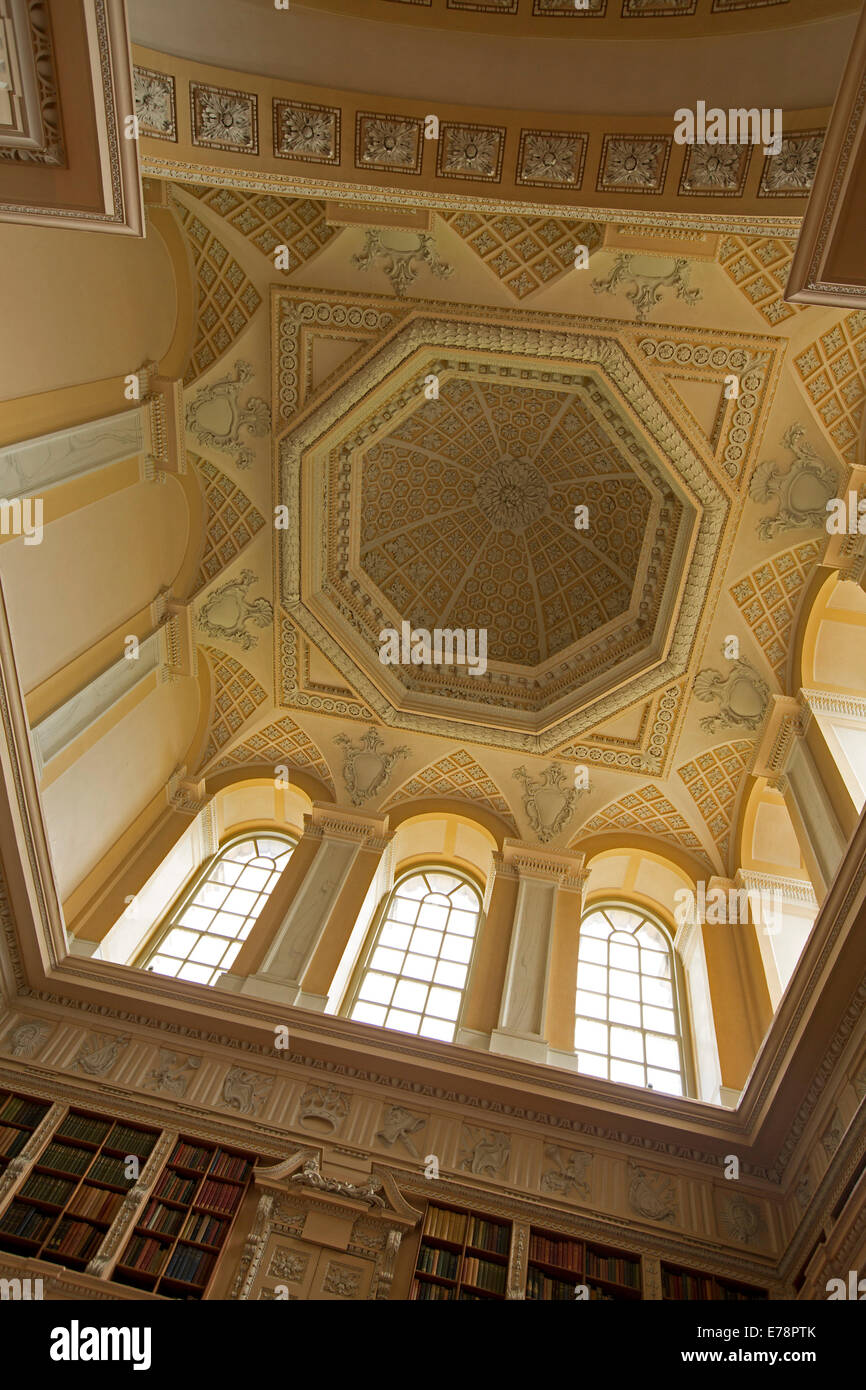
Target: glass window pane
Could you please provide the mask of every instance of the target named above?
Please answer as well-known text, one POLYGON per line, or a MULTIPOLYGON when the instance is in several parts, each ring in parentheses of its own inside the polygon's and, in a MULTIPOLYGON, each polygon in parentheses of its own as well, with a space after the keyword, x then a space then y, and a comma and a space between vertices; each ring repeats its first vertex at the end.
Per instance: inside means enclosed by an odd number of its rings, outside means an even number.
POLYGON ((615 938, 610 941, 610 966, 630 971, 637 972, 640 967, 640 961, 639 952, 636 946, 626 946, 615 938))
POLYGON ((257 853, 256 841, 252 840, 242 840, 223 851, 223 857, 228 860, 243 864, 256 857, 257 853))
POLYGON ((223 910, 246 916, 254 906, 258 895, 236 886, 229 893, 223 905, 223 910))
POLYGON ((238 936, 241 929, 247 919, 241 916, 225 912, 220 912, 213 919, 211 929, 212 933, 232 938, 238 936))
POLYGON ((445 959, 467 963, 471 957, 472 943, 470 939, 463 937, 456 937, 446 934, 442 944, 440 956, 445 959))
POLYGON ((418 921, 421 926, 441 931, 445 928, 449 914, 448 908, 430 901, 424 901, 421 906, 418 916, 418 921))
POLYGON ((406 976, 423 980, 432 980, 436 964, 435 958, 428 956, 421 956, 409 953, 406 958, 401 972, 406 976))
POLYGON ((466 885, 461 883, 459 887, 452 891, 449 895, 452 905, 456 908, 470 912, 476 916, 479 908, 479 902, 477 893, 466 885))
POLYGON ((270 878, 270 868, 258 868, 249 866, 244 867, 238 880, 238 887, 258 893, 265 887, 270 878))
POLYGON ((440 933, 418 927, 413 932, 411 944, 413 952, 426 955, 437 955, 442 939, 440 933))
POLYGON ((399 893, 402 898, 419 899, 425 897, 429 890, 425 879, 422 875, 418 874, 402 880, 399 886, 399 893))
POLYGON ((211 909, 190 904, 183 909, 179 919, 183 926, 199 931, 208 929, 212 921, 213 913, 211 909))
POLYGON ((610 1066, 610 1079, 632 1085, 645 1086, 643 1067, 636 1064, 615 1059, 611 1059, 610 1066))
POLYGON ((190 953, 189 959, 195 961, 214 965, 218 964, 221 960, 226 948, 226 942, 224 938, 202 935, 190 953))
MULTIPOLYGON (((198 939, 196 933, 178 928, 175 928, 169 932, 161 944, 161 951, 165 954, 185 958, 198 939)), ((212 914, 208 914, 209 919, 212 914)))
POLYGON ((579 989, 576 994, 576 1012, 593 1018, 606 1019, 608 1002, 605 995, 592 993, 579 989))
POLYGON ((410 927, 387 921, 383 925, 380 937, 380 945, 403 949, 408 945, 411 933, 410 927))
POLYGON ((611 994, 621 998, 636 1000, 640 999, 640 975, 628 973, 618 970, 610 970, 610 990, 611 994))
POLYGON ((655 1090, 674 1095, 684 1095, 681 1077, 677 1074, 648 1067, 648 1082, 655 1090))
POLYGON ((607 954, 608 948, 606 942, 600 938, 581 938, 579 945, 579 959, 590 963, 607 964, 607 954))
POLYGON ((395 921, 414 924, 418 915, 419 903, 403 898, 395 898, 389 909, 388 917, 395 921))
POLYGON ((608 1072, 608 1065, 607 1058, 584 1052, 577 1052, 578 1069, 582 1072, 596 1077, 607 1078, 608 1072))
POLYGON ((608 1032, 606 1024, 579 1018, 575 1022, 575 1047, 599 1053, 607 1053, 608 1032))
POLYGON ((365 977, 358 997, 365 1000, 380 1003, 389 1003, 394 989, 395 981, 393 977, 386 976, 369 972, 365 977))
POLYGON ((230 969, 241 949, 241 942, 236 942, 231 944, 227 947, 225 955, 220 963, 220 969, 224 972, 230 969))
POLYGON ((578 988, 591 990, 600 993, 605 993, 607 989, 607 969, 585 963, 581 961, 578 967, 578 988))
POLYGON ((647 1005, 643 1006, 643 1023, 645 1027, 660 1032, 675 1035, 676 1031, 675 1015, 672 1010, 664 1010, 647 1005))
POLYGON ((435 970, 435 983, 451 986, 461 990, 465 982, 467 970, 465 966, 441 960, 435 970))
POLYGON ((403 952, 382 947, 378 947, 373 954, 371 962, 372 969, 390 971, 396 974, 400 972, 403 964, 404 956, 403 952))
POLYGON ((598 937, 606 939, 611 933, 611 928, 608 922, 598 913, 592 913, 581 922, 580 931, 581 937, 585 936, 598 937))
POLYGON ((211 967, 203 966, 188 962, 182 966, 178 972, 177 978, 192 982, 205 984, 210 983, 211 977, 213 972, 211 967))
POLYGON ((407 980, 400 980, 396 985, 392 1001, 394 1006, 420 1013, 423 1011, 428 991, 428 985, 407 980))
POLYGON ((642 921, 641 916, 632 910, 621 908, 606 908, 605 914, 614 929, 631 933, 642 921))
POLYGON ((644 946, 650 949, 668 953, 668 943, 660 930, 650 923, 645 921, 636 934, 637 940, 644 946))
POLYGON ((392 1009, 388 1013, 386 1022, 388 1027, 417 1034, 420 1022, 420 1016, 403 1011, 392 1009))
POLYGON ((359 1001, 354 1006, 351 1013, 351 1018, 363 1022, 379 1025, 383 1024, 386 1014, 386 1009, 381 1006, 359 1001))
POLYGON ((460 882, 454 875, 440 872, 430 872, 425 875, 431 891, 436 894, 449 895, 460 882))
POLYGON ((461 995, 456 991, 434 986, 430 990, 427 1006, 427 1012, 437 1017, 455 1020, 459 1011, 461 995))
POLYGON ((242 871, 242 865, 227 859, 221 859, 212 866, 208 874, 208 880, 227 885, 235 884, 242 871))
POLYGON ((468 912, 460 910, 453 910, 450 914, 448 922, 448 931, 465 936, 473 936, 477 926, 477 912, 468 912))
POLYGON ((661 1067, 675 1070, 679 1068, 679 1049, 675 1039, 652 1034, 646 1034, 646 1054, 648 1063, 661 1067))
POLYGON ((170 976, 175 976, 181 965, 180 961, 176 959, 173 960, 161 955, 155 955, 151 959, 146 968, 156 973, 164 974, 170 976))
POLYGON ((660 1007, 669 1009, 673 1007, 672 989, 670 982, 658 979, 647 978, 645 975, 642 980, 644 1002, 660 1007))
POLYGON ((420 1026, 419 1035, 430 1038, 449 1042, 453 1041, 454 1029, 454 1024, 444 1019, 425 1017, 420 1026))
POLYGON ((641 1009, 639 1004, 635 1002, 611 998, 609 1002, 609 1014, 611 1021, 628 1024, 641 1025, 641 1009))
POLYGON ((671 961, 668 953, 663 954, 641 950, 641 968, 644 974, 654 978, 670 978, 671 970, 671 961))
POLYGON ((638 1031, 616 1026, 611 1026, 611 1056, 638 1061, 642 1061, 644 1056, 643 1041, 643 1035, 638 1031))
POLYGON ((226 884, 208 880, 201 884, 194 898, 194 904, 203 907, 213 909, 219 908, 223 903, 227 895, 228 888, 226 884))

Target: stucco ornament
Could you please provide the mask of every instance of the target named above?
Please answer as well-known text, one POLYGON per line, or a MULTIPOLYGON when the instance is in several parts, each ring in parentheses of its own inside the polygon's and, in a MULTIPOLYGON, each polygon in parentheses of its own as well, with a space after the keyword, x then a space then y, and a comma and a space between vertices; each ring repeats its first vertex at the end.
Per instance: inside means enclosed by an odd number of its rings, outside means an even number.
POLYGON ((245 429, 255 436, 265 436, 270 426, 270 410, 266 400, 250 396, 242 406, 239 398, 242 386, 253 376, 253 368, 247 361, 239 360, 235 365, 235 377, 227 376, 198 390, 194 399, 188 403, 186 411, 186 427, 201 444, 232 455, 239 468, 249 468, 253 461, 253 450, 239 438, 241 430, 245 429))
POLYGON ((752 500, 761 504, 777 498, 776 512, 759 520, 757 530, 762 540, 771 540, 780 532, 807 527, 825 526, 827 518, 826 503, 837 494, 838 474, 834 468, 822 460, 805 438, 803 425, 794 424, 785 432, 782 442, 794 457, 786 470, 772 460, 762 461, 752 474, 749 489, 752 500))
POLYGON ((642 323, 651 309, 661 302, 664 288, 673 289, 679 299, 692 306, 703 297, 700 289, 688 287, 689 267, 687 258, 676 258, 670 271, 655 273, 635 271, 633 253, 621 252, 617 256, 607 277, 593 280, 592 287, 595 293, 615 293, 622 285, 626 297, 635 307, 637 320, 642 323))
POLYGON ((705 702, 716 700, 719 707, 717 713, 700 719, 701 728, 712 734, 724 727, 757 728, 761 723, 769 694, 769 687, 751 663, 742 658, 730 663, 729 669, 723 673, 714 668, 703 669, 696 677, 693 688, 696 698, 705 702))
MULTIPOLYGON (((352 263, 360 270, 365 271, 378 266, 388 278, 396 294, 402 297, 417 277, 420 267, 425 264, 436 278, 448 278, 453 272, 453 267, 442 260, 437 251, 434 238, 428 233, 411 234, 415 244, 407 247, 388 245, 381 230, 369 230, 366 234, 363 250, 352 257, 352 263)), ((393 235, 400 236, 399 230, 393 235)))
POLYGON ((513 771, 513 777, 524 784, 523 806, 524 812, 538 839, 544 842, 549 841, 563 828, 570 816, 580 792, 570 784, 561 766, 554 763, 543 771, 540 778, 531 778, 523 765, 513 771))
POLYGON ((224 641, 237 641, 246 651, 258 643, 257 637, 247 630, 247 623, 252 622, 261 628, 266 628, 273 622, 273 609, 271 604, 264 596, 251 601, 247 597, 247 590, 259 580, 251 570, 245 568, 237 579, 227 581, 212 592, 201 607, 198 616, 198 625, 206 634, 224 641))
POLYGON ((355 744, 343 733, 333 741, 345 749, 342 773, 344 782, 353 804, 359 805, 385 786, 394 763, 399 759, 409 755, 410 749, 404 744, 386 752, 383 740, 373 726, 355 744))

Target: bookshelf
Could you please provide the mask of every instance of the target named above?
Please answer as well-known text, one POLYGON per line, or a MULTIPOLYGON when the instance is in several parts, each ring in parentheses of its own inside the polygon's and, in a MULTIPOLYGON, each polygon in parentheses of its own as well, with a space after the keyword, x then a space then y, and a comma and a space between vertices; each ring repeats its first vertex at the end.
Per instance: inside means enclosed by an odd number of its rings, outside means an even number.
POLYGON ((0 1174, 21 1151, 50 1108, 50 1102, 35 1099, 0 1088, 0 1174))
MULTIPOLYGON (((82 1270, 96 1253, 135 1178, 125 1176, 126 1159, 133 1155, 143 1163, 158 1138, 159 1132, 78 1110, 70 1110, 46 1143, 25 1180, 0 1217, 0 1249, 82 1270)), ((26 1106, 42 1106, 43 1102, 26 1102, 26 1106)), ((30 1115, 30 1108, 18 1113, 30 1115)))
POLYGON ((726 1301, 749 1301, 768 1299, 768 1293, 766 1289, 741 1283, 726 1277, 720 1277, 662 1262, 661 1271, 663 1300, 726 1301))
POLYGON ((154 1185, 111 1277, 117 1282, 134 1286, 175 1299, 199 1299, 204 1295, 252 1175, 253 1162, 248 1156, 211 1144, 180 1138, 154 1185))
POLYGON ((511 1224, 466 1209, 430 1203, 426 1212, 409 1296, 410 1300, 429 1301, 447 1300, 472 1301, 503 1300, 506 1295, 511 1224))
POLYGON ((575 1287, 580 1284, 588 1287, 590 1301, 632 1300, 641 1298, 641 1268, 639 1258, 621 1250, 533 1227, 530 1231, 526 1292, 525 1299, 535 1301, 562 1301, 575 1299, 575 1287))

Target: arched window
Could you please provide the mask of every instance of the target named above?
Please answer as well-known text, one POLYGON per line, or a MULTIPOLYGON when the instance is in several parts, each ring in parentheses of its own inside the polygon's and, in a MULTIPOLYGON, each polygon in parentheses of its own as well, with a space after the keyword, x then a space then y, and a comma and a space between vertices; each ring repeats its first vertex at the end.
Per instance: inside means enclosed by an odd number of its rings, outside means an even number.
POLYGON ((480 892, 467 878, 451 870, 432 869, 411 872, 397 881, 389 897, 360 976, 349 1016, 353 1019, 440 1040, 453 1040, 481 908, 480 892))
POLYGON ((210 985, 229 970, 291 855, 296 842, 282 834, 263 833, 243 836, 224 845, 198 876, 168 918, 155 945, 149 948, 141 964, 147 970, 188 981, 210 985))
POLYGON ((589 910, 580 925, 576 1000, 575 1049, 580 1070, 591 1075, 679 1095, 684 1094, 682 1033, 673 950, 665 928, 640 910, 623 906, 607 905, 589 910))

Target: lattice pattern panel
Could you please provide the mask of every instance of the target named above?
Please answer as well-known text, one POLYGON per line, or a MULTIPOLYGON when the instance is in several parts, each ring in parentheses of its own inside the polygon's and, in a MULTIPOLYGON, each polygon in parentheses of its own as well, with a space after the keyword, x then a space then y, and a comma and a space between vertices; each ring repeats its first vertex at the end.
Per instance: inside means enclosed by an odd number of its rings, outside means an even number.
POLYGON ((769 324, 776 325, 791 317, 805 306, 786 304, 783 299, 794 248, 791 242, 778 238, 727 235, 722 241, 719 250, 720 263, 748 302, 759 311, 769 324))
POLYGON ((731 594, 773 669, 783 689, 785 685, 785 671, 790 644, 794 617, 803 588, 820 554, 821 546, 817 541, 809 541, 778 554, 752 571, 731 587, 731 594))
POLYGON ((866 396, 866 312, 858 310, 851 313, 797 356, 795 363, 816 411, 822 421, 829 436, 844 459, 853 466, 856 462, 856 451, 866 396))
POLYGON ((677 770, 678 774, 685 784, 695 802, 724 861, 727 862, 732 817, 738 791, 751 762, 754 746, 750 740, 735 740, 706 751, 677 770))
POLYGON ((284 198, 269 194, 251 194, 223 188, 205 188, 194 185, 180 185, 224 218, 269 260, 271 273, 275 271, 273 251, 278 246, 287 246, 287 264, 276 273, 289 275, 316 255, 339 230, 325 222, 325 203, 307 198, 284 198))
POLYGON ((493 811, 506 819, 517 834, 517 829, 508 803, 497 786, 475 759, 465 750, 457 750, 434 763, 405 782, 385 805, 393 806, 419 796, 432 796, 468 799, 493 811))
POLYGON ((574 268, 575 248, 582 244, 590 253, 602 243, 602 230, 597 224, 583 220, 521 217, 509 213, 495 216, 486 216, 470 211, 441 214, 519 301, 574 268))
POLYGON ((176 204, 192 253, 198 288, 198 306, 196 318, 196 337, 189 366, 183 380, 188 385, 228 351, 246 327, 262 303, 260 295, 239 264, 219 239, 193 211, 176 199, 176 204))
POLYGON ((210 663, 215 694, 211 719, 210 735, 201 764, 207 764, 219 751, 225 747, 267 698, 265 690, 249 670, 235 658, 213 647, 201 646, 210 663))
POLYGON ((330 770, 318 747, 292 719, 286 716, 249 735, 217 762, 211 771, 219 771, 235 766, 264 762, 277 766, 282 765, 315 773, 333 793, 334 788, 330 770))
POLYGON ((206 501, 205 546, 195 584, 194 594, 198 592, 229 564, 265 525, 265 519, 241 489, 228 477, 206 459, 187 453, 199 475, 206 501))
POLYGON ((702 850, 701 842, 672 802, 654 784, 648 784, 623 797, 589 819, 580 832, 602 832, 618 829, 635 830, 677 843, 691 850, 702 850))

